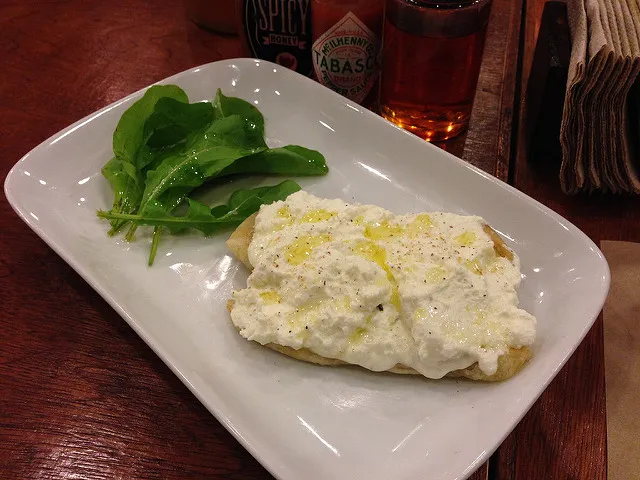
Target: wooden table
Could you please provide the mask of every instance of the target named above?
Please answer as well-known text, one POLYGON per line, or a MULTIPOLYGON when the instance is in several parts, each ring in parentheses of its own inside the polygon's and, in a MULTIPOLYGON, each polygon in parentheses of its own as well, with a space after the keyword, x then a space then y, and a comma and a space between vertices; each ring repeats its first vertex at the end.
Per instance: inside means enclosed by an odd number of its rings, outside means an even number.
MULTIPOLYGON (((0 479, 91 478, 197 478, 262 479, 271 477, 206 410, 124 322, 67 264, 21 222, 2 198, 0 212, 0 479)), ((37 144, 74 121, 146 85, 199 64, 240 55, 237 38, 218 36, 196 28, 186 17, 180 2, 119 0, 99 2, 53 0, 48 2, 3 2, 0 6, 0 171, 2 179, 17 160, 37 144)), ((556 165, 537 166, 528 160, 520 120, 526 111, 525 91, 543 0, 494 0, 481 78, 469 134, 443 147, 519 188, 564 215, 597 241, 604 238, 640 241, 640 203, 636 199, 565 197, 559 191, 556 165)), ((606 439, 602 328, 599 320, 574 356, 492 458, 474 474, 473 479, 604 479, 606 475, 606 439)))

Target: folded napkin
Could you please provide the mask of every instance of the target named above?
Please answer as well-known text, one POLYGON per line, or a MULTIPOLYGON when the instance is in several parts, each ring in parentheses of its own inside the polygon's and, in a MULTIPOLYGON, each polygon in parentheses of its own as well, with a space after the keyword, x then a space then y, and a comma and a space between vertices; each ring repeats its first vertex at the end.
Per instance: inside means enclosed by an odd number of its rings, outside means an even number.
POLYGON ((640 243, 603 241, 601 247, 611 269, 611 286, 609 295, 603 313, 607 430, 608 480, 626 480, 640 478, 640 376, 638 372, 640 368, 640 298, 638 289, 640 285, 640 243))
POLYGON ((561 186, 566 193, 576 193, 580 190, 640 193, 640 154, 637 147, 639 135, 638 98, 636 81, 640 72, 640 8, 638 0, 567 0, 567 9, 572 38, 572 49, 560 138, 563 157, 560 174, 561 186))

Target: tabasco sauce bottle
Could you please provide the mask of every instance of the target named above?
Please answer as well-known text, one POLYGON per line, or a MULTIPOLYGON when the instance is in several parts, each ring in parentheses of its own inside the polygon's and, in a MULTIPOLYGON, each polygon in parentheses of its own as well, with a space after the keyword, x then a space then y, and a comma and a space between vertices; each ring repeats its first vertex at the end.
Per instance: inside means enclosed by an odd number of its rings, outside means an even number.
POLYGON ((238 0, 236 6, 239 23, 239 30, 243 43, 244 54, 250 56, 270 61, 287 67, 307 76, 311 75, 313 71, 311 55, 311 0, 238 0))
POLYGON ((348 98, 369 108, 376 108, 380 70, 380 60, 384 7, 384 0, 311 0, 313 45, 312 54, 314 77, 317 81, 348 98))

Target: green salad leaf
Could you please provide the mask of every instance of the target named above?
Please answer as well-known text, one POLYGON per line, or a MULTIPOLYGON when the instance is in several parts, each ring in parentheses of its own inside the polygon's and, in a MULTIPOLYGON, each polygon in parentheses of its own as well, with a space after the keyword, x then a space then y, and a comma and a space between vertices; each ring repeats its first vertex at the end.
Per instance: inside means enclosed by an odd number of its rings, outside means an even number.
POLYGON ((153 113, 157 102, 162 98, 169 98, 187 104, 189 100, 185 92, 175 85, 157 85, 149 88, 142 97, 128 108, 123 114, 117 126, 113 136, 113 149, 115 157, 124 162, 135 163, 135 158, 138 151, 145 141, 145 124, 147 120, 153 113))
MULTIPOLYGON (((143 171, 137 166, 136 158, 140 149, 144 144, 144 126, 147 119, 152 113, 157 102, 162 98, 169 98, 176 101, 188 102, 188 97, 179 87, 172 85, 167 86, 154 86, 148 89, 143 97, 131 105, 123 114, 119 121, 113 136, 113 146, 114 158, 103 167, 102 173, 110 183, 114 192, 114 202, 111 211, 123 213, 132 213, 138 209, 144 189, 143 171)), ((118 232, 126 222, 118 221, 111 221, 110 236, 118 232)))
POLYGON ((244 119, 235 115, 213 122, 209 128, 203 132, 193 135, 187 142, 186 148, 175 155, 166 157, 156 169, 148 172, 141 208, 143 211, 147 204, 156 200, 164 193, 174 188, 181 190, 186 187, 191 190, 202 185, 207 179, 215 177, 225 168, 231 165, 238 159, 266 150, 263 146, 253 141, 250 134, 246 131, 244 119))
POLYGON ((263 116, 257 108, 244 100, 234 97, 228 97, 224 95, 220 89, 218 89, 213 104, 213 111, 214 119, 218 120, 232 116, 238 116, 242 118, 246 125, 248 131, 256 142, 257 142, 263 147, 268 147, 264 138, 265 123, 263 116))
POLYGON ((173 84, 150 87, 144 95, 124 112, 113 135, 113 158, 103 166, 102 173, 111 185, 115 197, 111 211, 99 211, 98 216, 111 222, 110 235, 116 234, 126 223, 131 224, 124 238, 133 242, 136 229, 141 225, 154 227, 149 264, 153 263, 163 229, 175 234, 186 229, 195 229, 209 235, 223 228, 239 224, 262 205, 284 198, 300 188, 295 182, 288 180, 274 186, 238 190, 230 196, 227 204, 211 208, 189 197, 193 191, 217 178, 243 174, 284 175, 310 176, 327 174, 328 170, 324 157, 317 151, 294 145, 270 149, 265 141, 265 119, 253 104, 239 98, 226 96, 218 89, 213 101, 190 103, 186 93, 173 84), (187 207, 185 215, 177 215, 183 205, 187 207))
POLYGON ((241 158, 223 170, 219 176, 244 173, 253 174, 290 175, 307 176, 324 175, 329 172, 323 155, 316 151, 302 147, 293 145, 285 146, 286 147, 265 150, 255 154, 241 158))
MULTIPOLYGON (((214 121, 207 130, 194 134, 187 142, 186 148, 177 154, 164 158, 158 168, 147 173, 145 190, 138 211, 144 215, 148 208, 163 208, 169 212, 179 204, 190 191, 204 184, 208 179, 216 177, 224 169, 240 158, 265 150, 253 137, 244 119, 237 114, 214 121)), ((127 239, 131 240, 135 231, 135 223, 127 234, 127 239)))
MULTIPOLYGON (((162 206, 154 205, 147 208, 145 213, 136 215, 99 211, 98 216, 105 219, 130 221, 137 225, 147 225, 156 227, 156 232, 161 227, 165 227, 172 233, 178 233, 186 229, 193 229, 198 230, 208 236, 223 229, 237 226, 254 213, 258 211, 261 205, 285 199, 291 194, 300 190, 300 186, 292 180, 286 180, 276 185, 259 187, 251 189, 238 189, 230 197, 227 204, 211 208, 201 202, 188 198, 188 208, 185 214, 181 216, 175 216, 168 213, 162 206)), ((159 237, 154 236, 149 261, 150 266, 153 262, 159 243, 159 237)))
MULTIPOLYGON (((110 182, 114 195, 114 200, 111 212, 122 213, 131 213, 136 211, 140 203, 143 192, 143 186, 141 181, 134 180, 125 170, 123 162, 119 159, 114 157, 102 168, 101 172, 106 179, 110 182)), ((108 234, 114 235, 126 222, 115 220, 110 221, 112 227, 108 234)))
POLYGON ((159 149, 168 147, 184 141, 190 133, 207 127, 212 122, 214 115, 213 107, 210 102, 185 103, 169 97, 163 97, 158 100, 152 113, 145 122, 143 136, 146 140, 146 145, 151 149, 159 149))
POLYGON ((169 214, 162 208, 157 206, 149 207, 145 214, 123 214, 104 211, 98 211, 98 217, 106 219, 123 219, 139 225, 145 225, 157 227, 166 227, 173 233, 178 233, 186 229, 193 229, 198 230, 208 236, 223 228, 239 225, 263 205, 286 199, 291 194, 300 190, 300 186, 292 180, 286 180, 276 185, 237 190, 230 196, 227 204, 216 206, 212 208, 198 201, 188 198, 188 208, 185 214, 180 216, 169 214))

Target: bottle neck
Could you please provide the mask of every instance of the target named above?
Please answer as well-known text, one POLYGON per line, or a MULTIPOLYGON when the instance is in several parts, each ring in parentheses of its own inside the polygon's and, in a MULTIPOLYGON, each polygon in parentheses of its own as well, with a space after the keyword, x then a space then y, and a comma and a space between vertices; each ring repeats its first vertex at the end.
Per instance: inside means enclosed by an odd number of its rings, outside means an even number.
POLYGON ((423 8, 432 8, 444 10, 453 10, 451 9, 459 10, 461 9, 479 7, 489 2, 486 0, 405 0, 405 2, 423 8))
POLYGON ((488 21, 492 0, 387 0, 386 9, 386 20, 401 30, 413 35, 431 37, 459 37, 466 36, 484 29, 488 21))

